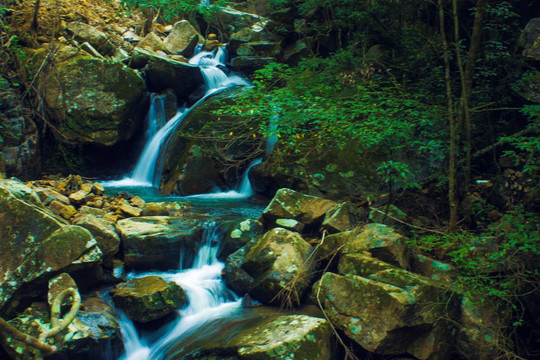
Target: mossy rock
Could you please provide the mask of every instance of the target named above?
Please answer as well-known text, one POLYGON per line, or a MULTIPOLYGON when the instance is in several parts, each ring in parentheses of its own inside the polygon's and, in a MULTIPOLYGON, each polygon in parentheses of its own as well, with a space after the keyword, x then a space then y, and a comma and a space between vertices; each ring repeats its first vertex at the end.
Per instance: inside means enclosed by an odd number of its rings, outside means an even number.
MULTIPOLYGON (((123 140, 129 139, 143 119, 147 107, 145 83, 141 76, 135 71, 118 62, 94 58, 83 52, 70 51, 68 46, 59 51, 66 56, 55 58, 57 64, 49 76, 44 80, 42 85, 45 90, 44 98, 48 114, 59 130, 57 138, 59 142, 82 144, 97 144, 107 146, 111 146, 123 140)), ((42 55, 39 51, 34 57, 39 60, 42 55)))
POLYGON ((182 307, 186 302, 187 298, 183 289, 175 283, 166 281, 162 278, 158 276, 145 276, 147 277, 138 278, 118 285, 110 291, 116 306, 126 313, 129 318, 135 321, 143 323, 155 320, 161 318, 182 307))

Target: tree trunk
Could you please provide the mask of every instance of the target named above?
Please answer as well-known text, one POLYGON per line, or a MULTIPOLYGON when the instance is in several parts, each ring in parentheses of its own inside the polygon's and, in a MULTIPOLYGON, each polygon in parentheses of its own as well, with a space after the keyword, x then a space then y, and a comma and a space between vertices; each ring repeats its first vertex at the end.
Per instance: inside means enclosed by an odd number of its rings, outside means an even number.
POLYGON ((450 217, 449 218, 449 232, 455 232, 457 225, 457 212, 458 208, 457 203, 457 181, 456 150, 457 138, 454 113, 454 108, 452 94, 450 67, 450 52, 445 29, 445 19, 443 4, 443 0, 438 0, 440 24, 440 29, 444 52, 445 74, 445 80, 448 105, 448 112, 450 132, 449 167, 449 188, 448 193, 450 217))
POLYGON ((40 5, 40 0, 36 0, 34 7, 34 9, 33 20, 31 24, 31 28, 34 30, 38 30, 39 25, 38 22, 38 17, 40 5))

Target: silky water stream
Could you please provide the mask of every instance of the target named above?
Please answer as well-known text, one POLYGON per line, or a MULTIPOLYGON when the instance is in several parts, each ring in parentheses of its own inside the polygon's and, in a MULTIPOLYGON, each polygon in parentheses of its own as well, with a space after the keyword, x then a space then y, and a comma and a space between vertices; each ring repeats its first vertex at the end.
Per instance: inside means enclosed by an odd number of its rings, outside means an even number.
POLYGON ((245 173, 235 189, 229 191, 180 197, 159 197, 158 186, 162 172, 161 153, 167 146, 167 142, 173 132, 191 110, 203 102, 214 93, 238 85, 249 85, 246 81, 235 75, 226 75, 220 68, 225 66, 226 52, 220 47, 216 52, 199 52, 190 60, 190 64, 199 65, 206 85, 206 92, 203 98, 189 108, 180 109, 168 122, 163 118, 165 113, 162 96, 153 96, 148 118, 145 146, 132 173, 120 180, 102 182, 109 192, 129 191, 151 201, 190 201, 192 206, 197 212, 216 217, 216 222, 202 222, 203 234, 197 254, 183 255, 180 261, 180 268, 164 272, 134 272, 127 275, 127 280, 148 275, 158 275, 169 281, 174 281, 183 288, 187 296, 187 306, 179 310, 177 319, 153 332, 140 333, 129 319, 122 314, 120 321, 125 349, 119 360, 143 360, 180 359, 183 352, 197 332, 210 332, 204 328, 208 323, 232 318, 235 312, 241 311, 241 300, 225 286, 220 275, 224 265, 217 257, 222 234, 219 228, 220 219, 238 219, 257 218, 263 210, 261 206, 248 203, 247 199, 253 194, 247 174, 257 162, 253 163, 245 173))

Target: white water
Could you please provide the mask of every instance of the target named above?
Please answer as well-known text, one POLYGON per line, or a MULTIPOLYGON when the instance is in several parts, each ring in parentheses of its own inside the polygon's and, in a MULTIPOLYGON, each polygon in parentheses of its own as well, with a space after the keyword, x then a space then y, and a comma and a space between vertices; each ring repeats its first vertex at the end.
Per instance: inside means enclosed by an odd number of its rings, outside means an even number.
POLYGON ((214 223, 205 229, 202 243, 191 269, 180 270, 174 273, 157 273, 131 274, 130 278, 152 275, 158 275, 169 281, 174 281, 184 289, 188 300, 188 306, 178 312, 180 317, 165 336, 150 344, 144 339, 139 338, 131 322, 123 317, 122 321, 122 332, 125 345, 125 353, 119 360, 161 360, 172 347, 178 345, 182 338, 197 330, 209 321, 228 316, 235 310, 241 307, 240 299, 236 298, 233 293, 227 290, 221 278, 221 274, 224 264, 218 261, 217 256, 220 235, 214 223))
POLYGON ((212 52, 200 52, 190 59, 190 63, 199 65, 205 82, 206 88, 205 96, 196 103, 190 108, 180 110, 162 127, 153 124, 159 122, 155 119, 165 113, 163 104, 163 111, 161 112, 150 109, 148 130, 147 136, 151 130, 159 128, 159 131, 153 133, 147 142, 137 162, 136 166, 131 175, 120 180, 108 181, 103 181, 102 184, 107 187, 159 187, 159 183, 163 168, 163 158, 160 156, 162 147, 166 147, 166 145, 171 133, 175 130, 190 111, 208 98, 207 97, 216 92, 224 89, 238 85, 249 85, 245 80, 238 76, 234 75, 228 76, 220 69, 216 66, 225 66, 226 56, 226 51, 221 47, 212 52))

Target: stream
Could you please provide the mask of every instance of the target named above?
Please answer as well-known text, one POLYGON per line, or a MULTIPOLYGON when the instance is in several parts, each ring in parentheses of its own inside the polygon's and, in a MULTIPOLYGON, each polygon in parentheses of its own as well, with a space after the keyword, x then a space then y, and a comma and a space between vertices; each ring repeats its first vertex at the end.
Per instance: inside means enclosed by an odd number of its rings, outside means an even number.
POLYGON ((223 322, 232 321, 233 313, 243 312, 241 303, 242 299, 226 288, 221 276, 224 264, 216 258, 223 235, 219 227, 220 221, 227 219, 236 219, 240 220, 259 217, 263 209, 262 205, 250 202, 249 199, 253 192, 247 175, 252 166, 262 160, 257 160, 249 167, 235 188, 227 191, 181 197, 162 197, 157 189, 162 173, 162 157, 171 135, 190 111, 202 103, 211 95, 228 88, 240 85, 250 85, 247 81, 233 74, 228 76, 221 70, 225 65, 227 56, 225 48, 219 48, 212 52, 199 51, 190 61, 191 64, 200 66, 206 86, 206 94, 191 107, 179 109, 171 119, 165 119, 164 97, 156 94, 152 95, 145 138, 146 142, 133 171, 122 179, 102 182, 109 193, 127 192, 140 196, 146 201, 190 201, 192 211, 208 216, 214 220, 202 222, 203 236, 196 254, 181 254, 180 268, 162 272, 132 272, 127 275, 127 280, 150 275, 159 275, 167 281, 173 281, 183 288, 187 296, 187 306, 179 310, 177 319, 155 331, 138 331, 135 326, 123 313, 120 322, 125 351, 119 360, 178 359, 193 342, 194 334, 212 332, 205 326, 210 322, 218 321, 223 322))

